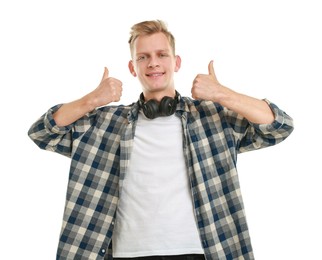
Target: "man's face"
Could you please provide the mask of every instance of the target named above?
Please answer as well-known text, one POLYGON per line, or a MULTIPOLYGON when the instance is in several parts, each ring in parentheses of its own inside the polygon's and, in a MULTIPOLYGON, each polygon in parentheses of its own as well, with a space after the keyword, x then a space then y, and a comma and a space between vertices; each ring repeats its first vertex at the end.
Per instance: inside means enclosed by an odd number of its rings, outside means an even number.
POLYGON ((152 92, 167 92, 167 90, 174 89, 174 73, 179 70, 181 62, 180 57, 174 55, 168 40, 163 33, 156 33, 151 35, 138 37, 134 42, 133 55, 133 60, 129 62, 129 69, 134 76, 137 76, 143 88, 144 93, 148 94, 152 92))

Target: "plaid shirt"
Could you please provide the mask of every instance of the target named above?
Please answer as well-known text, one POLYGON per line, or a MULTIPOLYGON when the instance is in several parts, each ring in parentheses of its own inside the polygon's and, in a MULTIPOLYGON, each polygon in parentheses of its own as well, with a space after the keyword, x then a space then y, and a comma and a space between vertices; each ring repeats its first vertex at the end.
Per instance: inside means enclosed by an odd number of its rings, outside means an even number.
MULTIPOLYGON (((28 133, 30 137, 40 148, 62 154, 71 158, 71 163, 63 221, 57 253, 57 260, 113 259, 111 243, 116 212, 124 178, 130 158, 138 115, 139 106, 138 102, 127 106, 110 106, 100 107, 68 126, 60 127, 55 124, 53 114, 61 105, 52 108, 31 126, 28 133)), ((177 106, 176 115, 181 118, 183 133, 183 151, 188 169, 195 215, 206 260, 225 259, 254 259, 242 199, 236 167, 237 154, 277 144, 289 136, 293 129, 293 120, 275 105, 266 100, 275 115, 275 121, 271 124, 253 124, 234 112, 212 102, 194 100, 182 96, 177 106)))

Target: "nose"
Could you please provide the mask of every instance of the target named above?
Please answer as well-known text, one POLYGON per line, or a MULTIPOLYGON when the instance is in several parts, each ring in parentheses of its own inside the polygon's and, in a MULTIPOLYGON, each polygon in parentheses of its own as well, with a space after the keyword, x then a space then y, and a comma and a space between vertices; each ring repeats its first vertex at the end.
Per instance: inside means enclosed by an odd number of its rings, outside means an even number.
POLYGON ((151 57, 149 63, 148 64, 148 68, 160 67, 159 66, 159 65, 158 61, 156 57, 151 57))

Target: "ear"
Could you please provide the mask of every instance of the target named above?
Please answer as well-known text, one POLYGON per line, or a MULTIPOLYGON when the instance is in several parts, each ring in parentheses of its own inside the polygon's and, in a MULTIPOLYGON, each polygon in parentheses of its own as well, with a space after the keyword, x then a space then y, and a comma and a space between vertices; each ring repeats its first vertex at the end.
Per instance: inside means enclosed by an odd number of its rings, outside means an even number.
POLYGON ((137 76, 137 75, 134 68, 133 62, 131 59, 128 64, 128 67, 131 74, 135 77, 137 76))
POLYGON ((175 70, 173 71, 178 72, 181 66, 181 57, 177 55, 176 54, 175 60, 176 58, 175 65, 175 70))

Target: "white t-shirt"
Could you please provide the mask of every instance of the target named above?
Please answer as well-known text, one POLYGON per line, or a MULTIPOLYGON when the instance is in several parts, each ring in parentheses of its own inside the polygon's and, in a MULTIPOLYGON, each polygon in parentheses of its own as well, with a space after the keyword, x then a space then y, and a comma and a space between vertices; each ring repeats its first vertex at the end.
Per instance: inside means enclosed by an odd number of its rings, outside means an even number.
POLYGON ((204 254, 201 244, 194 215, 188 175, 183 153, 182 130, 180 119, 174 115, 166 117, 161 117, 149 120, 140 112, 135 133, 133 151, 131 155, 130 165, 126 174, 120 199, 112 241, 114 257, 133 257, 157 255, 204 254))

